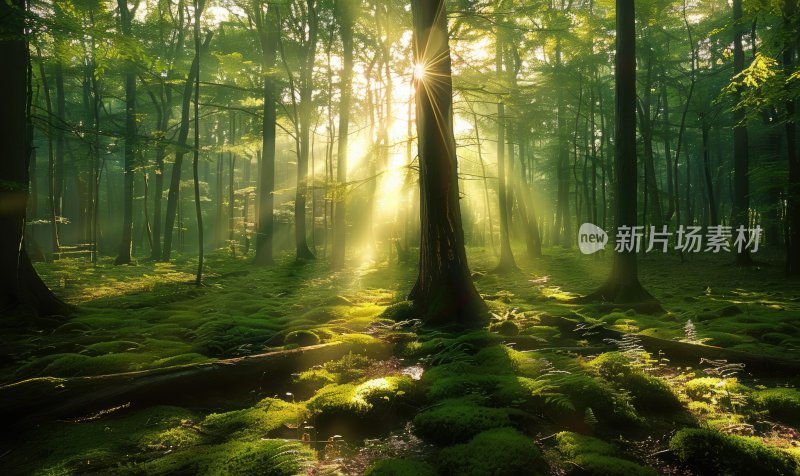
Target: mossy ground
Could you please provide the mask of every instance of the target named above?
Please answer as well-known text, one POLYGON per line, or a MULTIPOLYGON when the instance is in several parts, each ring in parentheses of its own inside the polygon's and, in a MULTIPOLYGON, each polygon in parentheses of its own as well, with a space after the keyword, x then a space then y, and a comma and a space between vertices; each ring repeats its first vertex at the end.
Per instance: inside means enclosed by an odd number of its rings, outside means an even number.
POLYGON ((707 428, 704 441, 740 435, 747 440, 727 440, 726 450, 745 461, 772 458, 786 471, 796 471, 800 401, 797 376, 759 381, 744 370, 731 375, 709 364, 681 367, 636 348, 636 339, 617 347, 590 336, 568 335, 548 323, 547 315, 562 316, 628 333, 702 342, 765 355, 800 360, 800 304, 794 283, 783 281, 778 263, 742 271, 719 257, 696 257, 684 263, 673 257, 647 257, 641 265, 642 281, 668 312, 654 317, 621 307, 571 304, 569 299, 595 289, 607 275, 608 258, 581 258, 574 252, 551 249, 543 260, 529 262, 518 256, 521 272, 507 275, 488 274, 496 258, 482 250, 472 249, 469 258, 477 286, 494 314, 488 329, 459 334, 393 325, 416 317, 403 300, 415 277, 414 266, 391 263, 353 263, 349 270, 332 275, 323 261, 299 264, 288 257, 272 268, 258 269, 247 259, 212 254, 204 288, 191 286, 193 261, 183 259, 171 264, 141 263, 132 267, 114 267, 104 260, 95 268, 85 262, 68 260, 39 266, 46 282, 80 310, 69 321, 3 322, 0 380, 7 383, 28 379, 93 375, 181 365, 339 340, 369 346, 381 340, 394 343, 394 356, 376 361, 358 353, 302 371, 274 397, 236 402, 200 402, 194 407, 123 408, 91 419, 48 423, 3 443, 2 464, 30 474, 293 474, 311 469, 320 474, 604 474, 647 475, 670 468, 684 473, 724 474, 723 456, 702 469, 679 438, 668 441, 678 428, 707 428))

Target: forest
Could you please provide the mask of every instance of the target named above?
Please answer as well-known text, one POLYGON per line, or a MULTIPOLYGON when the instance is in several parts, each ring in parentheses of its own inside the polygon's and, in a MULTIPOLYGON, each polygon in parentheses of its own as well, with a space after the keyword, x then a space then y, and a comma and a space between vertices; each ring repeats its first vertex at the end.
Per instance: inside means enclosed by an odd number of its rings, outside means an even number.
POLYGON ((0 7, 0 238, 0 473, 11 475, 289 475, 450 476, 523 475, 611 476, 800 475, 800 169, 796 104, 800 97, 800 17, 797 0, 4 0, 0 7))

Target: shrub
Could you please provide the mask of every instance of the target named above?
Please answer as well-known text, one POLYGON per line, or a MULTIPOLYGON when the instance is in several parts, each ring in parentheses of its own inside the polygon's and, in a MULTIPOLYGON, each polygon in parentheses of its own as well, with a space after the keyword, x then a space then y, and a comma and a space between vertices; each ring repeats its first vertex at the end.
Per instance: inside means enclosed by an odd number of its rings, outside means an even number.
POLYGON ((635 407, 642 411, 656 412, 677 410, 681 408, 681 404, 678 398, 667 383, 660 379, 646 374, 642 371, 632 366, 625 356, 617 352, 609 352, 601 355, 589 362, 589 366, 597 371, 599 375, 626 391, 630 393, 635 407))
POLYGON ((527 415, 523 412, 510 409, 491 408, 482 406, 469 399, 464 398, 444 401, 438 405, 418 413, 414 419, 415 432, 424 439, 442 445, 465 442, 477 434, 490 429, 511 426, 516 422, 520 422, 526 420, 527 415))
POLYGON ((511 428, 497 428, 480 433, 467 443, 446 448, 440 454, 440 465, 443 473, 455 476, 493 476, 540 475, 549 474, 548 468, 539 451, 532 439, 511 428))
POLYGON ((320 342, 319 336, 313 332, 306 330, 300 330, 296 331, 293 331, 287 334, 284 339, 284 344, 288 345, 295 344, 301 346, 309 346, 319 344, 320 342))
POLYGON ((221 446, 214 452, 216 457, 209 465, 207 469, 203 474, 234 474, 244 476, 289 476, 304 472, 310 465, 313 458, 313 451, 301 443, 282 440, 262 440, 247 442, 233 442, 221 446))
POLYGON ((797 469, 797 464, 791 456, 781 450, 765 446, 758 438, 729 435, 715 431, 703 429, 682 429, 670 441, 670 448, 678 458, 689 466, 699 475, 720 475, 757 474, 761 476, 773 475, 777 476, 794 475, 797 469))
POLYGON ((768 412, 771 417, 785 423, 795 425, 800 424, 800 393, 797 389, 791 388, 774 388, 757 392, 754 399, 757 404, 768 412))
POLYGON ((590 453, 601 455, 613 455, 617 453, 617 449, 611 444, 596 438, 572 432, 565 431, 557 434, 556 439, 557 449, 564 455, 569 458, 574 458, 580 455, 590 453))
POLYGON ((373 464, 364 472, 365 476, 436 476, 437 473, 434 467, 426 463, 420 461, 407 459, 386 459, 373 464))
POLYGON ((573 461, 573 466, 567 473, 568 476, 656 476, 657 472, 654 469, 642 466, 634 462, 610 456, 591 453, 585 453, 577 456, 573 461))

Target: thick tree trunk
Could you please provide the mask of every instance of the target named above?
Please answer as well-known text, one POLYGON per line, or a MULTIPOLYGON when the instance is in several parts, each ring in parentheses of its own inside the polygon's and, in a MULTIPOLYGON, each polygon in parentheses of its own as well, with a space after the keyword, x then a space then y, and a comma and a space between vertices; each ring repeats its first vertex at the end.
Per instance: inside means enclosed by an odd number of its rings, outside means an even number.
POLYGON ((341 75, 341 94, 339 112, 339 134, 337 156, 337 170, 334 212, 333 217, 333 246, 331 260, 333 270, 339 270, 344 267, 346 251, 346 205, 347 195, 346 190, 349 143, 349 127, 352 92, 353 56, 353 30, 354 4, 349 0, 339 0, 338 4, 339 12, 340 30, 343 52, 343 69, 341 75))
POLYGON ((32 130, 30 122, 31 76, 27 42, 24 35, 26 3, 22 0, 13 0, 9 2, 0 2, 0 33, 4 37, 3 46, 0 50, 0 62, 6 70, 0 77, 0 95, 3 107, 0 111, 0 148, 3 152, 3 162, 0 168, 0 248, 0 315, 9 316, 14 311, 25 317, 32 315, 66 315, 70 308, 53 295, 41 280, 30 262, 24 242, 24 234, 28 198, 29 178, 29 162, 32 150, 32 130))
MULTIPOLYGON (((748 229, 750 224, 749 213, 749 147, 747 126, 743 123, 746 119, 745 111, 740 108, 733 113, 734 127, 733 131, 734 163, 734 192, 731 224, 735 231, 740 225, 748 229)), ((742 19, 742 0, 733 0, 734 44, 734 68, 733 75, 736 76, 744 70, 744 53, 742 45, 744 30, 742 19)), ((749 250, 743 248, 740 253, 737 249, 735 261, 737 265, 742 266, 753 265, 749 250)), ((738 94, 735 103, 739 103, 738 94)))
POLYGON ((452 87, 450 51, 448 41, 447 17, 444 0, 412 0, 415 62, 426 72, 416 79, 417 107, 418 152, 420 167, 420 212, 422 229, 418 279, 409 297, 427 324, 434 325, 458 324, 468 326, 485 322, 488 316, 486 307, 475 288, 470 275, 465 250, 458 187, 456 145, 453 133, 452 87))
MULTIPOLYGON (((634 228, 637 222, 637 168, 636 145, 636 92, 635 15, 634 0, 616 0, 617 18, 615 83, 616 93, 615 166, 615 219, 617 229, 624 226, 634 228)), ((597 300, 621 303, 640 304, 642 310, 661 310, 659 306, 639 282, 637 257, 635 248, 631 250, 623 249, 615 253, 611 273, 606 283, 597 291, 581 300, 597 300)))

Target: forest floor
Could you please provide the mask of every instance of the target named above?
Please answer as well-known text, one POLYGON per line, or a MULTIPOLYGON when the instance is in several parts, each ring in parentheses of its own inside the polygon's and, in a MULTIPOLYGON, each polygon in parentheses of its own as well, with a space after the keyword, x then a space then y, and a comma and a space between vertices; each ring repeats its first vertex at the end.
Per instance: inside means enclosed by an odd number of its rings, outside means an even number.
POLYGON ((404 299, 416 276, 414 263, 354 262, 346 272, 331 274, 324 261, 298 264, 287 255, 275 268, 257 269, 246 259, 215 253, 208 261, 204 288, 190 286, 195 262, 188 258, 168 264, 144 262, 126 268, 71 259, 37 266, 47 283, 79 310, 66 322, 44 319, 29 323, 5 322, 0 340, 0 401, 5 406, 22 389, 48 393, 72 384, 73 378, 162 368, 186 369, 231 358, 331 344, 348 350, 341 358, 304 365, 287 375, 270 375, 241 392, 152 399, 156 404, 125 401, 84 414, 42 420, 6 435, 0 447, 0 465, 15 474, 416 474, 744 474, 797 474, 800 461, 800 397, 798 372, 759 374, 737 364, 737 358, 782 368, 800 362, 800 297, 796 282, 784 280, 779 260, 744 271, 731 265, 726 257, 648 257, 641 262, 642 281, 668 312, 655 316, 605 305, 577 305, 569 300, 596 288, 608 274, 608 257, 580 257, 576 251, 546 250, 547 257, 534 261, 520 259, 520 272, 501 276, 489 272, 496 258, 481 249, 468 250, 476 285, 494 313, 489 328, 468 333, 420 328, 404 299), (703 354, 733 358, 699 360, 703 354))

